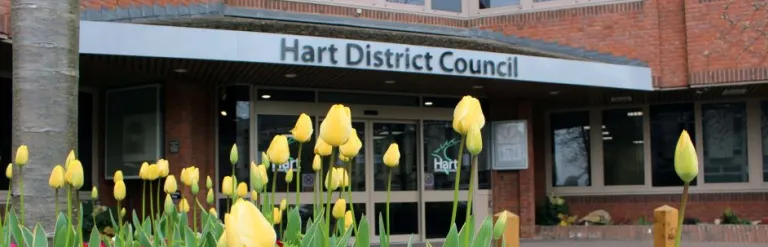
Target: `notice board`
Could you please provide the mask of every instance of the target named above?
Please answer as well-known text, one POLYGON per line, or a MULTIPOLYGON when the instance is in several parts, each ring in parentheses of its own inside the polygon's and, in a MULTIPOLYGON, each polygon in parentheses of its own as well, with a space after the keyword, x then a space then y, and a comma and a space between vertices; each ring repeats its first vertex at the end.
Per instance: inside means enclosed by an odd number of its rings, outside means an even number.
POLYGON ((492 168, 495 170, 519 170, 528 169, 528 143, 527 122, 524 120, 515 120, 511 121, 504 121, 492 122, 492 168))

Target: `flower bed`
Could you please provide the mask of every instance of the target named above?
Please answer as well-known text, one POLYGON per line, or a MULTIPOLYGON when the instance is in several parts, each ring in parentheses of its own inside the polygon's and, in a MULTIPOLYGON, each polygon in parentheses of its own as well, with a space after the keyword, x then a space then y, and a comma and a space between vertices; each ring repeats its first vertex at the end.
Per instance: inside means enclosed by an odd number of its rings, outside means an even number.
MULTIPOLYGON (((536 238, 548 240, 642 240, 653 241, 652 225, 610 225, 608 226, 536 226, 536 238)), ((682 238, 684 241, 707 242, 762 243, 768 243, 768 225, 723 225, 702 224, 698 225, 683 225, 682 238)))

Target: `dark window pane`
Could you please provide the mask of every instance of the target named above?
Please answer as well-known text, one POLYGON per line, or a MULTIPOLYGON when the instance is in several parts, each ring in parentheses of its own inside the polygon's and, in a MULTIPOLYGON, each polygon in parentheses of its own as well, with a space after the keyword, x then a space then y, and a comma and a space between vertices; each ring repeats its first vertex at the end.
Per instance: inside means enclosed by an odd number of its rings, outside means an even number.
POLYGON ((768 101, 761 101, 761 121, 762 143, 763 165, 763 178, 764 182, 768 182, 768 101))
POLYGON ((432 9, 435 10, 439 10, 453 12, 461 13, 462 11, 462 0, 434 0, 436 1, 432 1, 432 9))
POLYGON ((644 178, 644 159, 643 114, 642 109, 623 109, 605 110, 602 114, 602 118, 604 129, 602 130, 603 146, 604 177, 605 185, 642 185, 645 183, 644 178))
POLYGON ((258 96, 257 100, 282 101, 310 102, 315 102, 315 91, 288 90, 259 89, 258 90, 258 96))
POLYGON ((80 190, 83 191, 90 191, 92 187, 93 159, 93 108, 94 104, 93 99, 93 95, 90 93, 79 91, 78 106, 78 127, 77 156, 81 162, 84 169, 84 183, 80 190))
POLYGON ((484 9, 502 7, 508 6, 519 5, 520 4, 520 0, 479 0, 479 7, 480 9, 484 9))
POLYGON ((250 95, 248 86, 228 86, 220 89, 220 95, 218 107, 218 111, 225 114, 219 114, 218 119, 218 151, 219 183, 223 177, 232 175, 232 166, 230 163, 229 154, 233 144, 237 143, 239 160, 235 168, 236 176, 238 182, 248 182, 250 176, 249 167, 251 158, 249 154, 250 146, 250 95))
POLYGON ((736 103, 702 104, 702 111, 703 116, 702 121, 704 143, 704 178, 707 183, 719 183, 748 182, 747 144, 746 129, 746 104, 742 102, 736 103))
MULTIPOLYGON (((11 80, 3 78, 4 79, 0 79, 0 136, 4 136, 6 138, 0 138, 0 163, 3 170, 8 164, 12 162, 11 154, 13 149, 11 140, 12 132, 12 88, 11 80)), ((9 179, 4 176, 0 176, 0 189, 7 190, 9 185, 9 179)))
MULTIPOLYGON (((290 168, 294 168, 294 172, 298 170, 296 157, 297 157, 300 143, 292 138, 291 132, 299 116, 285 115, 259 115, 257 121, 258 153, 266 152, 274 136, 279 134, 286 135, 288 138, 290 157, 288 162, 284 164, 273 164, 271 169, 267 169, 268 177, 271 179, 275 178, 273 172, 277 171, 277 179, 275 184, 277 192, 285 192, 287 187, 285 180, 286 173, 290 168)), ((308 143, 303 144, 301 157, 302 167, 307 167, 303 171, 302 177, 313 174, 311 168, 312 161, 314 157, 313 149, 315 144, 314 136, 308 143)), ((306 184, 302 186, 302 191, 307 192, 312 192, 312 184, 306 184)), ((296 190, 296 179, 299 179, 294 175, 294 180, 290 187, 291 192, 296 190)), ((271 191, 272 181, 266 187, 267 191, 271 191)), ((314 117, 312 119, 314 126, 314 117)))
POLYGON ((399 165, 391 169, 392 183, 391 191, 413 191, 417 190, 417 155, 417 129, 415 124, 375 123, 373 124, 374 160, 373 168, 375 166, 374 181, 376 191, 386 191, 387 179, 390 168, 384 165, 383 160, 384 155, 391 143, 396 142, 399 146, 401 156, 399 165))
MULTIPOLYGON (((453 130, 451 121, 424 121, 424 144, 425 156, 424 154, 425 190, 453 190, 455 184, 458 152, 460 147, 461 136, 453 130)), ((460 190, 467 190, 469 186, 470 172, 470 164, 471 158, 469 153, 465 151, 462 164, 460 190)))
MULTIPOLYGON (((426 238, 430 239, 435 238, 445 238, 449 232, 451 224, 450 217, 445 217, 451 215, 452 212, 453 202, 425 202, 425 222, 426 238)), ((466 201, 459 201, 458 203, 456 219, 456 227, 461 228, 465 222, 465 214, 467 207, 466 201)), ((482 223, 481 219, 475 219, 476 224, 482 223)))
MULTIPOLYGON (((686 130, 695 144, 696 138, 694 112, 694 106, 691 102, 686 104, 678 104, 656 105, 650 107, 651 135, 652 173, 652 186, 682 186, 683 182, 676 173, 674 169, 674 155, 677 142, 682 131, 686 130)), ((697 180, 695 178, 690 184, 695 185, 697 180)))
MULTIPOLYGON (((392 223, 389 230, 391 235, 418 234, 418 222, 419 218, 418 209, 418 205, 415 201, 410 203, 390 203, 390 222, 392 223)), ((386 223, 386 203, 375 203, 375 230, 374 234, 378 235, 381 230, 379 227, 379 214, 386 223)), ((448 216, 450 222, 450 215, 449 217, 448 216)))
POLYGON ((590 135, 589 112, 585 111, 576 112, 554 113, 551 116, 551 122, 553 174, 553 186, 591 186, 590 161, 590 135))
POLYGON ((388 2, 393 3, 397 3, 413 5, 417 5, 422 6, 425 4, 425 0, 385 0, 388 2))
POLYGON ((381 105, 404 106, 419 106, 419 96, 397 95, 371 94, 352 93, 332 92, 319 92, 318 97, 318 102, 352 104, 373 105, 381 105))

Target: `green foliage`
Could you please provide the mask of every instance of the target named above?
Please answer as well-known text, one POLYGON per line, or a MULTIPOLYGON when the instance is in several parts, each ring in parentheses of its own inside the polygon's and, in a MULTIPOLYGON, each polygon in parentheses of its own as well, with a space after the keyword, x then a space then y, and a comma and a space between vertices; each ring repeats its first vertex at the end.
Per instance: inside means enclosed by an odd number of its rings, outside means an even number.
POLYGON ((556 196, 552 195, 541 202, 537 208, 536 213, 536 225, 556 225, 560 224, 561 220, 560 215, 570 215, 569 209, 567 204, 564 199, 556 196))
POLYGON ((726 208, 722 216, 722 224, 737 224, 748 225, 752 223, 748 220, 740 219, 730 208, 726 208))

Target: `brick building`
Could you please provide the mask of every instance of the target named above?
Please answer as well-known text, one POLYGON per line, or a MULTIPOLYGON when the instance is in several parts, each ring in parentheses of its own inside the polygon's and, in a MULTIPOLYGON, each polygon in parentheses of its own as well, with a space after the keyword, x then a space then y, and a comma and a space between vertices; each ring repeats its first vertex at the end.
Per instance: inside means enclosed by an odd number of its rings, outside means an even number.
MULTIPOLYGON (((663 204, 677 205, 681 188, 672 166, 674 146, 681 129, 690 131, 700 155, 700 169, 687 215, 710 222, 728 208, 750 220, 768 216, 768 179, 768 99, 764 98, 768 77, 768 29, 768 5, 763 1, 733 0, 602 0, 580 1, 554 0, 192 0, 180 1, 114 0, 82 1, 79 155, 92 176, 85 182, 111 188, 111 175, 117 168, 135 176, 139 162, 165 156, 175 174, 187 165, 201 166, 201 173, 218 179, 232 172, 226 153, 234 142, 244 149, 241 160, 257 160, 273 136, 290 130, 299 112, 309 113, 318 124, 330 103, 339 102, 352 106, 356 129, 364 140, 364 154, 356 159, 359 169, 353 176, 357 212, 372 216, 381 209, 383 199, 380 155, 389 140, 400 142, 404 159, 395 175, 393 214, 403 223, 393 227, 394 240, 404 241, 413 232, 419 240, 438 239, 447 232, 445 214, 449 214, 458 148, 450 126, 451 110, 461 95, 471 94, 482 99, 490 122, 486 130, 486 156, 481 157, 474 211, 480 218, 505 209, 520 214, 523 237, 534 237, 536 208, 551 192, 566 198, 572 214, 582 215, 596 209, 607 209, 617 223, 631 223, 663 204), (526 120, 525 150, 522 170, 492 170, 492 165, 505 151, 490 152, 504 145, 491 140, 509 120, 526 120), (385 49, 401 51, 391 56, 407 65, 391 64, 385 49), (443 64, 441 55, 450 52, 452 64, 443 64), (333 57, 330 45, 336 45, 343 56, 333 57), (473 74, 473 63, 483 64, 473 74), (373 58, 363 55, 369 48, 373 58)), ((11 36, 0 47, 2 77, 0 131, 10 137, 11 127, 10 52, 11 36)), ((10 0, 0 3, 0 33, 9 34, 10 0)), ((8 163, 12 153, 9 139, 0 145, 0 163, 8 163)), ((463 168, 461 198, 466 198, 469 170, 463 168)), ((302 201, 311 201, 312 186, 302 186, 302 201)), ((240 179, 247 179, 247 164, 234 167, 240 179)), ((137 207, 140 193, 137 189, 126 201, 137 207)), ((294 162, 276 167, 278 177, 294 162)), ((111 200, 110 190, 101 190, 104 203, 111 200)), ((312 185, 313 174, 304 174, 305 185, 312 185)), ((312 160, 305 151, 301 160, 312 160)))

